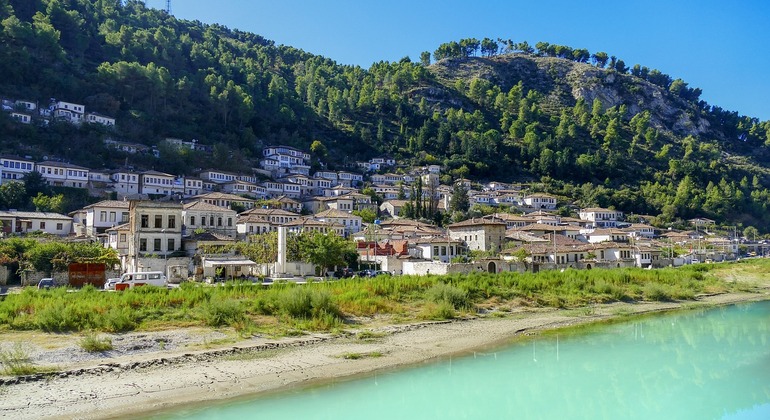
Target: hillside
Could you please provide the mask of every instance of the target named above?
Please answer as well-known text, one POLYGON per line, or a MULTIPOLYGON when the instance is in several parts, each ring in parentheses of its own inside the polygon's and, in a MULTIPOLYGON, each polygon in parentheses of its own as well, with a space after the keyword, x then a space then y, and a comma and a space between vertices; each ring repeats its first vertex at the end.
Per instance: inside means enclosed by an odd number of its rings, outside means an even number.
POLYGON ((445 181, 465 176, 480 180, 535 182, 535 187, 584 205, 616 206, 632 213, 661 214, 657 222, 662 225, 697 216, 710 217, 727 224, 770 226, 767 210, 770 156, 768 149, 770 124, 699 101, 700 91, 662 73, 639 66, 629 69, 619 60, 590 62, 588 53, 564 54, 565 47, 539 43, 537 48, 494 48, 477 57, 477 47, 458 54, 444 52, 442 44, 429 61, 377 62, 368 69, 349 66, 287 46, 278 46, 258 35, 177 19, 162 11, 146 9, 141 1, 69 0, 0 0, 0 75, 0 97, 35 101, 44 105, 52 98, 78 103, 118 120, 116 130, 90 125, 21 126, 0 112, 0 152, 35 156, 53 156, 89 167, 108 169, 127 165, 185 175, 205 166, 236 171, 249 170, 265 144, 285 144, 305 149, 319 139, 330 153, 324 160, 331 168, 342 168, 356 160, 386 153, 415 164, 440 163, 446 167, 445 181), (161 157, 124 155, 102 145, 105 137, 157 146, 166 137, 194 139, 213 148, 213 158, 195 153, 182 154, 160 146, 161 157))

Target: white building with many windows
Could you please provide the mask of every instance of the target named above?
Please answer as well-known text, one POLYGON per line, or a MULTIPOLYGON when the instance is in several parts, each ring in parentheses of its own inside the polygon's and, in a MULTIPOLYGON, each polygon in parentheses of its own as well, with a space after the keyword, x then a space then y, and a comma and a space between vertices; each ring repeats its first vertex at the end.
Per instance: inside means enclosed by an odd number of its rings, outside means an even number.
POLYGON ((69 214, 73 217, 74 230, 77 236, 96 237, 98 234, 105 233, 107 229, 129 222, 129 202, 117 200, 105 200, 84 207, 69 214))
POLYGON ((62 162, 46 161, 35 164, 35 170, 40 173, 49 185, 54 186, 59 186, 81 188, 87 188, 89 179, 89 169, 87 168, 62 162))
POLYGON ((34 161, 19 157, 2 155, 4 156, 0 156, 0 168, 2 171, 2 184, 10 180, 19 181, 23 180, 24 176, 34 170, 35 166, 34 161))

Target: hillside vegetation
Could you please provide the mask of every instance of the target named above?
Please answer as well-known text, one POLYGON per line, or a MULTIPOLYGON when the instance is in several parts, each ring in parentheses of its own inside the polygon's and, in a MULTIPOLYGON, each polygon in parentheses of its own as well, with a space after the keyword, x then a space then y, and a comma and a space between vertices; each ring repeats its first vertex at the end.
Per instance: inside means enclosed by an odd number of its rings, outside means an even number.
POLYGON ((134 0, 0 0, 0 96, 48 103, 51 98, 85 104, 88 109, 118 118, 117 129, 56 123, 46 127, 16 124, 5 112, 0 115, 1 152, 35 156, 53 155, 95 169, 127 165, 187 175, 202 167, 248 172, 265 144, 285 144, 306 149, 318 139, 330 153, 324 159, 330 167, 342 169, 354 161, 386 153, 413 164, 438 163, 445 166, 445 182, 455 177, 533 183, 535 189, 551 192, 582 206, 614 206, 629 213, 661 215, 656 221, 660 226, 696 216, 711 217, 725 224, 768 226, 770 124, 707 104, 699 99, 700 90, 661 72, 638 65, 629 67, 618 58, 559 45, 467 40, 440 45, 434 53, 423 53, 418 63, 406 57, 398 62, 375 62, 369 69, 339 64, 330 59, 274 43, 258 35, 194 21, 179 20, 134 0), (105 136, 156 146, 165 137, 192 139, 213 147, 213 156, 161 147, 161 157, 123 154, 102 146, 105 136))

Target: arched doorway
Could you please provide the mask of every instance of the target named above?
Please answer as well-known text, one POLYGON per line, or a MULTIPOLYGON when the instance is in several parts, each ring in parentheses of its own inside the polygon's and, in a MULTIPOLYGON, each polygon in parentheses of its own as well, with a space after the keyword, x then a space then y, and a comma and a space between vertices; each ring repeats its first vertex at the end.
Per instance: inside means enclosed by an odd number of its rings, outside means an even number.
POLYGON ((591 270, 592 268, 591 264, 587 264, 586 267, 587 270, 591 270))
POLYGON ((488 264, 487 271, 490 273, 496 273, 497 271, 496 263, 494 261, 490 261, 488 264))

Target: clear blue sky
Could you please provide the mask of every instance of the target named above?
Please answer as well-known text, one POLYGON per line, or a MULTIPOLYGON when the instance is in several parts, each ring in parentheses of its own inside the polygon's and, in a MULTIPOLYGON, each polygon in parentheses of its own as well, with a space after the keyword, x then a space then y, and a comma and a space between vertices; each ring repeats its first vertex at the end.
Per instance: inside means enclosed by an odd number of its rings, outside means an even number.
MULTIPOLYGON (((703 90, 702 98, 711 104, 765 121, 770 119, 770 0, 684 0, 608 1, 542 0, 538 1, 502 0, 388 0, 384 1, 342 0, 171 0, 172 13, 178 18, 213 23, 258 34, 279 43, 331 58, 341 64, 359 65, 366 68, 378 60, 395 61, 407 56, 417 62, 421 51, 433 51, 442 43, 469 37, 527 41, 532 45, 540 41, 587 49, 591 52, 604 51, 625 61, 630 66, 636 63, 659 70, 703 90)), ((166 0, 145 0, 149 7, 165 9, 166 0)))

